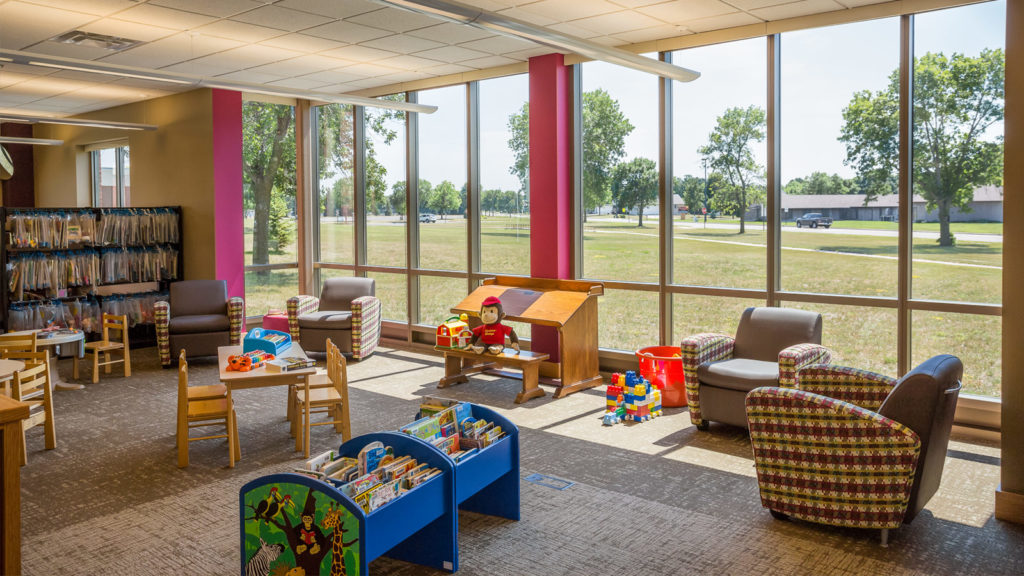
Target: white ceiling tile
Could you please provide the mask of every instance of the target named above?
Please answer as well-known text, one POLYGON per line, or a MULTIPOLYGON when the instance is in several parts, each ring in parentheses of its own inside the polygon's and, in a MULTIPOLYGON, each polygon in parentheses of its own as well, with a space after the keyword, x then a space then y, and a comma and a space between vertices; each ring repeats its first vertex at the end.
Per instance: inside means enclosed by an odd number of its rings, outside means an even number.
POLYGON ((384 84, 388 84, 412 81, 431 77, 429 76, 431 75, 424 72, 410 71, 404 71, 373 78, 383 83, 384 84))
POLYGON ((222 20, 194 29, 197 33, 250 43, 260 42, 283 34, 282 30, 238 22, 231 20, 222 20))
POLYGON ((459 46, 463 47, 478 50, 498 55, 519 50, 535 48, 537 44, 525 40, 498 35, 492 37, 470 42, 464 43, 459 46))
POLYGON ((792 2, 795 0, 725 0, 731 5, 741 10, 752 10, 774 6, 792 2))
POLYGON ((361 88, 348 83, 339 83, 335 84, 323 86, 317 91, 334 94, 342 94, 348 92, 355 91, 361 88))
POLYGON ((183 32, 173 36, 133 48, 128 50, 102 59, 101 61, 150 68, 161 68, 173 64, 214 53, 242 46, 242 42, 226 39, 183 32))
POLYGON ((91 60, 101 58, 115 53, 102 48, 76 45, 57 42, 42 42, 31 47, 31 52, 35 53, 87 60, 91 60))
POLYGON ((621 33, 659 26, 664 22, 636 11, 627 10, 625 11, 591 17, 572 21, 571 24, 605 35, 617 35, 621 33))
POLYGON ((33 4, 68 10, 101 16, 106 16, 115 12, 137 5, 133 0, 24 0, 33 4))
POLYGON ((305 34, 337 41, 347 43, 360 43, 382 37, 391 35, 391 32, 354 23, 345 21, 338 21, 305 30, 305 34))
POLYGON ((473 68, 452 63, 450 63, 423 70, 425 72, 432 76, 436 76, 459 73, 472 71, 473 68))
POLYGON ((89 88, 91 84, 73 80, 55 78, 51 76, 45 77, 37 77, 6 88, 3 93, 8 95, 9 93, 35 95, 39 97, 48 96, 89 88))
POLYGON ((439 21, 435 18, 395 8, 388 7, 348 18, 347 21, 389 30, 396 32, 403 32, 433 26, 439 21))
POLYGON ((527 60, 532 57, 545 55, 555 53, 569 53, 566 51, 562 51, 550 47, 540 46, 534 48, 515 51, 504 54, 505 57, 521 60, 527 60))
POLYGON ((689 29, 665 24, 654 27, 613 34, 615 37, 621 39, 624 43, 628 44, 644 42, 669 38, 685 35, 692 33, 689 29))
POLYGON ((192 61, 193 62, 202 65, 223 66, 229 68, 229 71, 248 68, 299 56, 297 53, 260 45, 248 45, 203 57, 192 61))
POLYGON ((86 24, 97 18, 93 15, 29 4, 17 1, 10 1, 0 5, 0 48, 20 50, 86 24))
POLYGON ((840 10, 845 9, 841 5, 832 0, 804 0, 783 5, 755 10, 750 11, 752 14, 760 18, 770 21, 840 10))
POLYGON ((184 30, 195 28, 213 22, 215 17, 148 4, 139 4, 127 10, 120 12, 116 15, 118 19, 145 24, 184 30))
POLYGON ((178 33, 176 29, 154 26, 111 18, 106 18, 79 28, 84 31, 107 35, 145 42, 149 42, 178 33))
POLYGON ((262 42, 260 44, 292 50, 305 53, 315 53, 340 47, 345 45, 344 43, 302 34, 295 33, 279 36, 262 42))
POLYGON ((394 73, 400 71, 393 68, 382 66, 378 64, 360 64, 336 69, 337 72, 348 73, 365 77, 371 77, 394 73))
POLYGON ((16 107, 39 99, 39 95, 26 93, 22 93, 6 90, 1 92, 0 93, 0 107, 9 106, 16 107))
POLYGON ((616 4, 622 6, 626 8, 636 8, 650 5, 655 4, 663 3, 667 0, 610 0, 616 4))
POLYGON ((227 73, 215 77, 220 80, 259 83, 268 83, 285 78, 286 76, 272 74, 259 72, 254 69, 245 70, 227 73))
POLYGON ((0 88, 1 88, 23 82, 36 77, 35 75, 29 75, 16 73, 6 72, 6 64, 4 70, 5 71, 0 71, 0 88))
POLYGON ((365 75, 346 72, 343 70, 327 70, 301 76, 301 77, 310 79, 327 84, 339 84, 365 78, 365 75))
POLYGON ((693 20, 687 23, 686 27, 694 32, 702 32, 740 26, 760 23, 762 20, 747 13, 742 12, 738 12, 733 14, 713 17, 703 19, 693 20))
POLYGON ((330 22, 332 18, 277 6, 265 6, 233 17, 232 20, 273 28, 287 30, 292 32, 324 24, 330 22))
POLYGON ((356 62, 370 62, 396 56, 398 54, 391 51, 360 45, 351 45, 323 52, 323 55, 340 58, 356 62))
POLYGON ((722 15, 737 12, 735 8, 719 0, 675 0, 671 2, 641 8, 637 9, 642 13, 661 20, 669 24, 684 25, 690 20, 722 15))
POLYGON ((520 60, 515 60, 502 56, 491 55, 486 57, 470 60, 460 62, 460 64, 474 68, 481 69, 490 68, 512 64, 522 61, 520 60))
POLYGON ((559 19, 555 19, 532 12, 527 12, 519 8, 508 8, 497 12, 501 15, 521 20, 541 26, 547 26, 559 22, 559 19))
POLYGON ((521 0, 473 0, 472 5, 483 10, 494 12, 514 7, 517 5, 527 3, 521 0))
POLYGON ((578 0, 541 0, 541 1, 519 6, 521 10, 527 13, 536 14, 553 20, 557 22, 562 22, 622 10, 619 6, 605 0, 589 0, 585 2, 578 0))
POLYGON ((382 5, 365 0, 283 0, 276 3, 277 6, 299 10, 333 18, 345 18, 380 9, 382 5))
POLYGON ((406 35, 393 35, 366 42, 362 42, 362 45, 381 49, 399 53, 407 54, 444 46, 442 43, 406 35))
MULTIPOLYGON (((376 78, 365 78, 367 79, 358 80, 346 83, 346 90, 352 91, 366 88, 370 88, 387 84, 387 82, 383 82, 376 78)), ((325 92, 330 86, 321 89, 325 92)), ((330 91, 334 94, 334 89, 330 91)))
POLYGON ((848 8, 852 8, 867 5, 884 3, 887 0, 839 0, 839 3, 843 5, 848 8))
POLYGON ((222 18, 227 17, 263 6, 266 3, 253 0, 218 0, 214 1, 206 0, 150 0, 151 4, 222 18))
POLYGON ((278 61, 270 64, 249 68, 249 71, 271 74, 282 78, 298 76, 309 74, 323 70, 329 70, 343 66, 355 64, 355 61, 348 61, 317 55, 310 55, 278 61))
POLYGON ((452 23, 444 23, 408 32, 408 35, 448 44, 457 44, 489 37, 494 36, 490 32, 471 26, 463 25, 452 23))
POLYGON ((610 36, 602 36, 598 37, 589 39, 589 41, 602 45, 612 47, 622 44, 620 40, 614 37, 610 36))
POLYGON ((458 46, 444 46, 442 47, 415 53, 416 56, 452 63, 456 62, 484 57, 489 55, 487 53, 458 46))
POLYGON ((56 70, 33 66, 17 64, 18 63, 3 63, 3 66, 0 70, 0 77, 10 75, 32 77, 52 74, 56 70))
POLYGON ((326 85, 326 83, 307 78, 287 78, 285 79, 279 80, 267 83, 270 86, 279 86, 302 90, 313 90, 326 85))
POLYGON ((578 38, 586 39, 595 37, 601 35, 601 34, 595 31, 578 26, 573 23, 560 23, 548 26, 548 28, 566 35, 578 38))
POLYGON ((408 71, 413 70, 420 70, 433 67, 444 64, 444 62, 431 59, 408 55, 402 55, 382 60, 379 63, 386 66, 397 68, 408 71))
POLYGON ((201 76, 209 76, 211 77, 232 72, 237 70, 236 66, 219 63, 201 63, 194 61, 190 61, 164 67, 160 70, 171 72, 201 76))

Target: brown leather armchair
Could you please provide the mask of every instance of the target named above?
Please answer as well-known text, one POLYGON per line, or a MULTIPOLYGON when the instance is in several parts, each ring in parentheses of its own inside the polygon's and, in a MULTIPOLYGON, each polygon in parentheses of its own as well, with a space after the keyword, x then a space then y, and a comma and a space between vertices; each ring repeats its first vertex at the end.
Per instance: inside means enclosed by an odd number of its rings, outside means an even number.
POLYGON ((743 311, 735 338, 726 335, 705 333, 683 339, 681 349, 690 419, 701 430, 707 430, 710 420, 747 428, 744 401, 747 393, 755 388, 767 386, 798 387, 798 369, 811 364, 831 361, 831 352, 821 345, 822 319, 818 313, 793 309, 769 307, 751 308, 743 311))
POLYGON ((244 317, 244 302, 242 298, 227 298, 226 280, 187 280, 171 283, 169 293, 169 302, 156 302, 155 307, 155 319, 159 353, 162 365, 169 368, 172 358, 176 358, 184 348, 189 357, 216 356, 218 346, 239 345, 244 317))
POLYGON ((964 367, 958 357, 942 354, 929 359, 897 381, 875 373, 836 366, 813 366, 805 370, 807 388, 826 392, 828 396, 809 391, 770 387, 755 389, 746 398, 746 410, 762 503, 776 518, 792 517, 831 525, 882 530, 882 544, 886 545, 888 530, 912 521, 939 488, 964 367), (864 406, 877 406, 878 397, 884 397, 876 411, 864 406))
POLYGON ((376 349, 379 340, 382 315, 380 301, 375 295, 375 279, 360 277, 340 277, 325 280, 319 298, 307 295, 301 295, 290 298, 287 302, 289 328, 293 341, 299 342, 305 351, 326 352, 326 343, 329 338, 343 353, 347 353, 357 360, 367 357, 376 349))

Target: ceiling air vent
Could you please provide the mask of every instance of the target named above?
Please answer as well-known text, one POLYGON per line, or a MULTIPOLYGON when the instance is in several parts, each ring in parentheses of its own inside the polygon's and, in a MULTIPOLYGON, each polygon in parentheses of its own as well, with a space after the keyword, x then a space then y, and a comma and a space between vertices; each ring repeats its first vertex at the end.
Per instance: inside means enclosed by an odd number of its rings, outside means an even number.
POLYGON ((142 43, 141 41, 112 36, 90 32, 76 30, 48 39, 51 41, 105 49, 116 52, 120 51, 133 47, 142 43))

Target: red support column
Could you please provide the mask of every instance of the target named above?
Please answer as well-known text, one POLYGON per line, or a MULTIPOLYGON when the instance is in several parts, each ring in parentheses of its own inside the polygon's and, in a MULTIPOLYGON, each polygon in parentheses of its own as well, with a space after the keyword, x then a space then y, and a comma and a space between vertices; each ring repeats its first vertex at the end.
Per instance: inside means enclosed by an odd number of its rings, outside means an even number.
MULTIPOLYGON (((572 90, 571 69, 565 65, 561 53, 530 58, 529 65, 530 85, 529 152, 531 248, 531 276, 538 278, 572 279, 572 90)), ((552 328, 533 326, 532 331, 532 350, 550 354, 552 363, 560 361, 557 332, 552 328)))
POLYGON ((240 92, 226 90, 212 89, 213 157, 214 166, 215 254, 216 278, 227 281, 228 297, 243 297, 245 292, 243 229, 242 154, 242 101, 240 92))

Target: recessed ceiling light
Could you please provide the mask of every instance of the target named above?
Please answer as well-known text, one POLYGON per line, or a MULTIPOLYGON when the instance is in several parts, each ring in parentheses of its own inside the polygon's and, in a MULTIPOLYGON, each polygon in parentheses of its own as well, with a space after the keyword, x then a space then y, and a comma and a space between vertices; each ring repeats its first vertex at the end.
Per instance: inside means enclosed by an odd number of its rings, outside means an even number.
POLYGON ((116 52, 131 48, 142 43, 142 41, 83 31, 76 30, 53 37, 48 40, 52 41, 62 43, 84 46, 94 47, 116 52))

